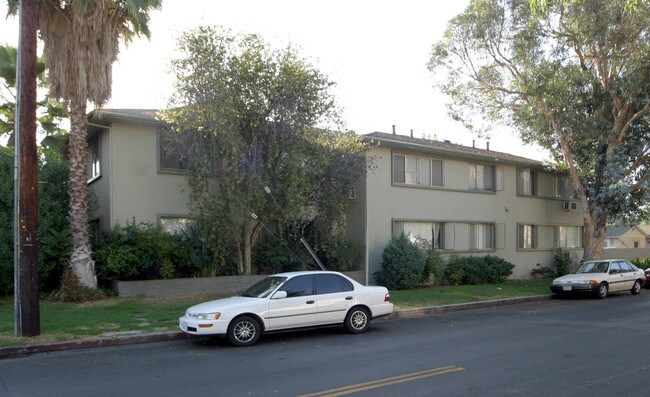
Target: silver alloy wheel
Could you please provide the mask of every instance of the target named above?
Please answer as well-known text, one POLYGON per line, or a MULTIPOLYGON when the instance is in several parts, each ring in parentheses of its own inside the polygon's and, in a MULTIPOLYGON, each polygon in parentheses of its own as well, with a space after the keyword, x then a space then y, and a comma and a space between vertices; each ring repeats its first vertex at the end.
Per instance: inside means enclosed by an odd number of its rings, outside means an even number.
POLYGON ((242 343, 248 343, 255 338, 256 333, 256 329, 255 324, 249 321, 244 320, 235 324, 233 331, 233 335, 236 340, 242 343))
POLYGON ((606 297, 608 293, 608 288, 607 284, 603 283, 601 283, 599 287, 598 293, 598 297, 601 298, 601 299, 606 297))
POLYGON ((356 330, 363 330, 366 325, 368 321, 368 317, 366 313, 362 310, 355 310, 352 314, 350 320, 350 325, 356 330))
POLYGON ((640 293, 641 291, 641 285, 639 281, 637 280, 636 280, 631 291, 631 293, 635 295, 640 293))

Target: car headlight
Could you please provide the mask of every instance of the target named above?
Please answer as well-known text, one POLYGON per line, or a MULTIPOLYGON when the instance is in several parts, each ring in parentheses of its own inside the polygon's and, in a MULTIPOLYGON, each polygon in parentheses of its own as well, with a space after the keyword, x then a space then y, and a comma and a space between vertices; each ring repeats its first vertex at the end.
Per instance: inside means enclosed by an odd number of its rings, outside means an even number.
POLYGON ((200 313, 197 315, 197 319, 202 320, 216 320, 220 318, 221 314, 222 313, 217 312, 215 313, 200 313))

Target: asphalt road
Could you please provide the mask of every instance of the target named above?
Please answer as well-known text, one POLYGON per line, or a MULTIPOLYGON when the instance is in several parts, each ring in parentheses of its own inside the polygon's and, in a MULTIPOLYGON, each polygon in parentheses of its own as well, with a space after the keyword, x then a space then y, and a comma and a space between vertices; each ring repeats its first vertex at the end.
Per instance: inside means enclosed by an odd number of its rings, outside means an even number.
POLYGON ((620 294, 602 300, 580 299, 555 300, 419 317, 377 319, 366 334, 350 335, 337 328, 322 329, 263 336, 255 347, 235 348, 222 341, 200 339, 61 352, 0 359, 0 396, 314 396, 564 396, 585 395, 650 396, 650 355, 645 345, 650 338, 650 290, 644 290, 641 295, 620 294))

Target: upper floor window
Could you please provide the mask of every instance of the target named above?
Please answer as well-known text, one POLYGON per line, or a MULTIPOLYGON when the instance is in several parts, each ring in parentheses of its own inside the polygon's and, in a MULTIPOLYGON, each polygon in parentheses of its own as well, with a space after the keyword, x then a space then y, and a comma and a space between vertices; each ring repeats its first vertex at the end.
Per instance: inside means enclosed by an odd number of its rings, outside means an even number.
POLYGON ((566 199, 576 199, 576 193, 570 178, 568 175, 555 175, 555 197, 566 199))
POLYGON ((537 186, 538 175, 537 171, 535 171, 529 168, 521 168, 517 170, 517 193, 521 195, 530 196, 538 196, 538 184, 537 186))
POLYGON ((159 134, 158 144, 159 160, 159 170, 183 171, 187 169, 187 157, 182 153, 182 148, 174 133, 166 131, 161 131, 159 134))
POLYGON ((399 154, 393 155, 393 182, 403 184, 430 186, 443 186, 442 165, 442 161, 430 158, 399 154))
POLYGON ((495 170, 494 166, 490 166, 477 164, 469 164, 469 189, 473 190, 477 190, 494 191, 495 187, 494 182, 495 178, 494 176, 495 170))
POLYGON ((93 181, 101 176, 101 160, 100 141, 99 136, 90 143, 88 148, 87 157, 87 167, 88 177, 87 182, 89 183, 93 181))

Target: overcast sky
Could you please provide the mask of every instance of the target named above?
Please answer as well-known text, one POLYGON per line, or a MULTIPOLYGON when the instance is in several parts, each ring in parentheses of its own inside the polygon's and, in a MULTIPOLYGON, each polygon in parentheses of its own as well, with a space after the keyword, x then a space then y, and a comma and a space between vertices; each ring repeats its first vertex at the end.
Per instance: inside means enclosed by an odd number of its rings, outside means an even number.
MULTIPOLYGON (((349 128, 361 135, 375 131, 390 132, 394 123, 398 133, 409 134, 412 128, 415 136, 427 135, 441 140, 448 139, 455 143, 471 146, 474 139, 479 147, 485 147, 486 141, 472 135, 446 115, 445 97, 432 88, 433 79, 426 66, 432 44, 441 38, 448 21, 466 7, 468 0, 456 0, 441 2, 414 0, 391 1, 379 0, 309 0, 164 0, 162 10, 151 14, 152 40, 138 39, 122 50, 113 70, 113 95, 106 108, 164 108, 171 92, 172 77, 169 72, 169 61, 173 58, 177 38, 182 31, 201 25, 220 25, 241 33, 258 33, 274 46, 283 47, 290 43, 297 45, 302 55, 308 58, 337 84, 334 92, 349 128)), ((536 147, 523 145, 514 132, 502 129, 491 136, 490 149, 538 159, 545 159, 543 151, 536 147)), ((17 45, 17 18, 4 19, 6 2, 0 1, 0 43, 17 45)))

